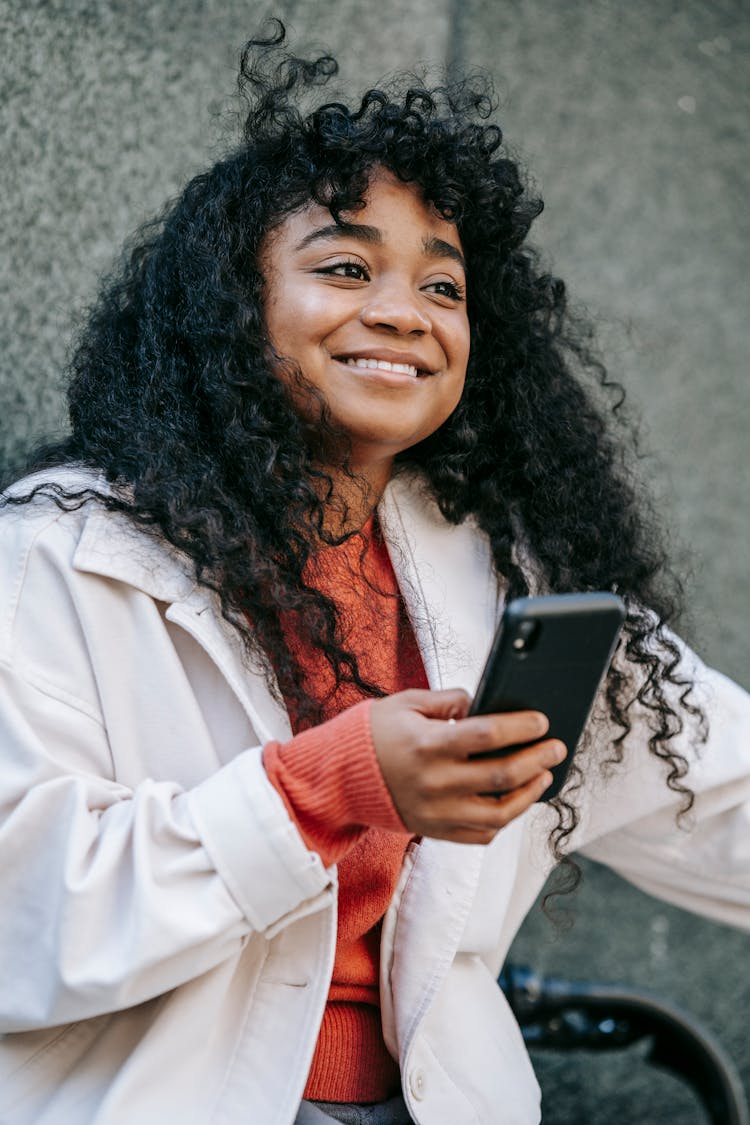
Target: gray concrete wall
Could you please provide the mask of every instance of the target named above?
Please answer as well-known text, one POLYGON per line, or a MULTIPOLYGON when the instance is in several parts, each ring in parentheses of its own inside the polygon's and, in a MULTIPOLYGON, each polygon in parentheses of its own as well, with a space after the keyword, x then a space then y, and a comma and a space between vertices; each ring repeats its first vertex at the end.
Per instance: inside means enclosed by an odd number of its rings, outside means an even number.
MULTIPOLYGON (((535 234, 578 300, 598 319, 613 374, 622 379, 643 417, 651 456, 642 466, 658 496, 680 560, 690 562, 690 638, 709 660, 750 687, 750 607, 746 576, 750 545, 747 438, 750 410, 746 362, 748 222, 748 10, 740 0, 633 0, 628 4, 605 0, 416 0, 409 4, 352 0, 286 0, 273 9, 291 21, 300 41, 329 46, 343 58, 342 85, 367 83, 395 68, 429 61, 489 67, 501 84, 505 133, 532 168, 548 207, 535 234)), ((230 136, 236 52, 267 8, 245 0, 0 0, 0 260, 0 446, 10 458, 34 437, 63 427, 59 387, 71 326, 125 237, 198 169, 218 155, 230 136)), ((635 980, 668 993, 698 1013, 724 1037, 750 1082, 750 1049, 744 1023, 750 993, 742 967, 750 952, 748 939, 656 905, 604 873, 590 869, 573 933, 550 944, 550 927, 535 914, 523 931, 514 952, 549 970, 635 980)), ((630 1057, 608 1063, 540 1060, 549 1122, 702 1120, 688 1096, 666 1079, 644 1083, 645 1068, 630 1057)))

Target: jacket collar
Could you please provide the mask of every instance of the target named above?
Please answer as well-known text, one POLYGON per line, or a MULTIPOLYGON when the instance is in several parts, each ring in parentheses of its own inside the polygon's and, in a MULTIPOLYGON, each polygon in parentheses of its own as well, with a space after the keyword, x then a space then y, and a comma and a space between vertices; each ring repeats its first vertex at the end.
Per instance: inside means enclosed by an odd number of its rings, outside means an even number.
POLYGON ((85 510, 83 528, 74 554, 73 563, 75 569, 119 581, 141 590, 156 600, 170 603, 183 601, 203 590, 196 582, 190 570, 190 562, 162 539, 150 536, 138 528, 122 513, 112 512, 97 504, 91 504, 85 510))
MULTIPOLYGON (((197 587, 187 560, 162 540, 148 535, 134 525, 125 514, 107 510, 101 503, 82 503, 76 512, 79 530, 72 561, 74 569, 119 581, 141 590, 157 600, 167 602, 179 601, 188 597, 197 587)), ((88 494, 109 497, 115 494, 114 488, 101 473, 80 465, 67 465, 41 470, 14 483, 8 490, 9 495, 27 496, 34 490, 53 499, 60 494, 71 496, 88 494)))

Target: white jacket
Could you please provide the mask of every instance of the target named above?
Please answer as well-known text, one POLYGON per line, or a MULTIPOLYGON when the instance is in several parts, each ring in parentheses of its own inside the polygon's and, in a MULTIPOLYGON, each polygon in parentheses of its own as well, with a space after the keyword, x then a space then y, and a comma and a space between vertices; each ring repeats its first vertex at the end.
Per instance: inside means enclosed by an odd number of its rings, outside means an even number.
MULTIPOLYGON (((288 715, 274 701, 260 673, 247 670, 239 643, 206 590, 195 587, 179 558, 93 504, 66 515, 44 501, 0 516, 0 963, 0 1121, 5 1125, 225 1123, 291 1125, 301 1097, 326 1000, 336 938, 336 874, 306 849, 261 765, 261 745, 290 735, 288 715)), ((539 1120, 539 1091, 517 1026, 494 979, 507 949, 550 869, 546 841, 553 815, 540 804, 483 847, 426 840, 410 849, 382 930, 382 1015, 386 1041, 400 1062, 409 1110, 418 1125, 529 1125, 539 1120)), ((606 779, 593 769, 586 782, 576 846, 650 892, 723 921, 750 929, 750 700, 742 690, 687 655, 711 719, 711 739, 696 760, 689 722, 676 743, 695 762, 688 781, 698 793, 691 833, 675 826, 676 800, 665 785, 663 768, 635 738, 624 765, 606 779)), ((392 481, 381 504, 380 518, 432 687, 476 687, 501 602, 484 538, 469 524, 450 527, 407 477, 392 481)))

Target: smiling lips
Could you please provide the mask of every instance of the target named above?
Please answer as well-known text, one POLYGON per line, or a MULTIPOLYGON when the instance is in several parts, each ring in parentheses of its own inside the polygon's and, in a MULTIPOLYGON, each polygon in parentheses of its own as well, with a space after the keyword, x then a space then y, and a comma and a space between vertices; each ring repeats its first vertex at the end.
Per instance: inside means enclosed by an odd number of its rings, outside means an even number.
POLYGON ((392 363, 387 361, 371 359, 355 359, 351 358, 346 361, 347 366, 361 368, 365 368, 369 370, 381 370, 410 376, 416 378, 418 373, 417 368, 407 364, 392 363))
POLYGON ((431 374, 427 370, 409 362, 401 362, 364 356, 337 357, 338 361, 348 366, 363 370, 380 371, 408 376, 416 379, 419 375, 431 374))

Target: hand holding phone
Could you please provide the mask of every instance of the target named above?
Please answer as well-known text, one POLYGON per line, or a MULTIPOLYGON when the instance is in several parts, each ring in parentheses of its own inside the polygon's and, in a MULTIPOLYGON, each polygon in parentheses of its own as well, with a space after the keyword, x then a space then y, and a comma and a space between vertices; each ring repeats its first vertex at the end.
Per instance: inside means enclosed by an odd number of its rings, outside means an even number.
MULTIPOLYGON (((608 669, 626 613, 622 599, 611 593, 580 593, 516 599, 507 606, 470 710, 469 715, 533 710, 543 712, 549 720, 548 738, 560 739, 569 750, 564 762, 552 768, 554 781, 539 799, 545 801, 557 796, 563 785, 598 689, 608 669)), ((522 748, 518 745, 484 752, 473 757, 504 756, 522 748)))
MULTIPOLYGON (((535 711, 467 717, 471 700, 461 688, 435 690, 411 689, 371 701, 370 708, 370 730, 381 773, 404 826, 415 835, 471 844, 487 844, 503 828, 533 804, 552 781, 551 768, 562 760, 566 751, 560 742, 546 738, 548 719, 535 711), (482 752, 497 747, 512 747, 527 746, 509 757, 483 759, 482 752)), ((368 825, 378 826, 378 821, 366 821, 368 825)))

